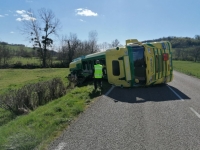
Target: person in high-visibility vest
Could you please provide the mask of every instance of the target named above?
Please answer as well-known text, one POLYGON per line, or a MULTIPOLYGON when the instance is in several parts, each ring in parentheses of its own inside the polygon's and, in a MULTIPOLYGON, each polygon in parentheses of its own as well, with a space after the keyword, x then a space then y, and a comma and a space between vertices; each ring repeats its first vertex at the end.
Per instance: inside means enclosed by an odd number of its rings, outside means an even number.
POLYGON ((99 85, 102 90, 102 84, 103 70, 103 66, 101 65, 99 60, 96 60, 96 65, 94 65, 94 87, 96 91, 97 87, 97 83, 99 85))

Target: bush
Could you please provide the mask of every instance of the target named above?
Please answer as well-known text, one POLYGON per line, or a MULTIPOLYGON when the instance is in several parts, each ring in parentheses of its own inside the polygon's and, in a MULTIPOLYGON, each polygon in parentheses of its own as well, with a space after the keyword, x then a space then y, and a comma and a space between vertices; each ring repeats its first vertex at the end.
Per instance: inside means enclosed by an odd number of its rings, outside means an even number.
POLYGON ((38 82, 40 83, 26 85, 20 89, 11 91, 8 93, 0 97, 0 107, 8 110, 17 115, 28 113, 28 110, 33 110, 37 108, 38 106, 43 105, 47 103, 52 100, 56 99, 66 94, 66 89, 64 85, 64 84, 60 78, 55 78, 49 81, 41 82, 38 82))

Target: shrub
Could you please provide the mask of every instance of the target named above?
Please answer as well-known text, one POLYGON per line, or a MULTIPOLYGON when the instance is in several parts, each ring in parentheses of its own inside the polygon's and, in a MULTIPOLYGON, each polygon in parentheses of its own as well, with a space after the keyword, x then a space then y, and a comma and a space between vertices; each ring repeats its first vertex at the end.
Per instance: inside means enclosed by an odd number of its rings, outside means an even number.
POLYGON ((11 91, 8 93, 2 96, 0 96, 0 107, 8 110, 17 115, 27 113, 28 110, 33 110, 37 108, 38 106, 43 105, 47 103, 52 100, 56 99, 66 94, 66 89, 64 85, 64 84, 60 78, 53 78, 53 79, 49 81, 41 82, 33 84, 26 85, 20 89, 11 91))

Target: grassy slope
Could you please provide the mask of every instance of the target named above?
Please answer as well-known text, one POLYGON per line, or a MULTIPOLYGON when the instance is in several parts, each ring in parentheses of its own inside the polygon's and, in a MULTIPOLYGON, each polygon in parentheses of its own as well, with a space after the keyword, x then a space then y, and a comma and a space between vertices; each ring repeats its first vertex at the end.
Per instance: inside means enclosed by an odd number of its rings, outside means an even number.
POLYGON ((15 149, 32 149, 36 146, 40 144, 39 149, 44 149, 46 144, 55 138, 63 129, 67 127, 70 123, 79 113, 83 112, 87 105, 91 100, 91 94, 93 89, 93 85, 89 85, 85 87, 76 88, 68 93, 63 97, 49 103, 49 104, 40 107, 33 112, 26 116, 21 116, 3 126, 0 127, 0 149, 10 149, 12 146, 15 149))

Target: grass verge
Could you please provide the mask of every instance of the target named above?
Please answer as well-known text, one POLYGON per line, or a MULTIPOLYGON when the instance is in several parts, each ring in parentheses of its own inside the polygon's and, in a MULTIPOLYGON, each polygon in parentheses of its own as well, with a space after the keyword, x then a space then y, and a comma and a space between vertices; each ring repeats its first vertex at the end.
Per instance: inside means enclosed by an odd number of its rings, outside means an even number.
MULTIPOLYGON (((87 81, 84 85, 80 86, 68 91, 66 95, 62 97, 36 109, 36 110, 25 116, 20 116, 4 125, 0 127, 0 149, 4 150, 5 149, 18 149, 22 150, 33 149, 37 147, 39 149, 46 149, 48 144, 64 130, 80 113, 84 111, 87 107, 96 97, 100 96, 100 90, 96 92, 93 92, 93 86, 91 81, 87 81)), ((104 82, 104 89, 103 94, 111 87, 107 82, 104 82)))
POLYGON ((180 72, 184 73, 188 75, 194 76, 198 78, 200 78, 200 68, 199 70, 200 66, 200 63, 188 61, 173 61, 174 70, 176 70, 180 72))

